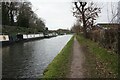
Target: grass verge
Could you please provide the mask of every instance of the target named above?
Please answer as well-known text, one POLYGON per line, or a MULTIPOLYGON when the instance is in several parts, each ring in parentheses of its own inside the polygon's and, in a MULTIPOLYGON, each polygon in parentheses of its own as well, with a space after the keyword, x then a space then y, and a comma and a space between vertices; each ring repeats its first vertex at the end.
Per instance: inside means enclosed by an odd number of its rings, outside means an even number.
POLYGON ((87 75, 88 76, 92 78, 100 78, 98 77, 103 78, 117 78, 118 72, 118 54, 111 52, 109 52, 105 49, 99 46, 97 43, 90 40, 86 39, 80 35, 78 36, 77 34, 76 37, 77 39, 81 45, 85 46, 85 49, 88 51, 85 53, 86 59, 86 63, 85 65, 88 70, 87 75))
POLYGON ((72 52, 72 48, 74 37, 74 35, 70 40, 61 51, 54 59, 48 66, 44 71, 43 75, 44 73, 43 78, 62 78, 66 77, 69 72, 70 65, 71 61, 69 60, 71 60, 72 52))

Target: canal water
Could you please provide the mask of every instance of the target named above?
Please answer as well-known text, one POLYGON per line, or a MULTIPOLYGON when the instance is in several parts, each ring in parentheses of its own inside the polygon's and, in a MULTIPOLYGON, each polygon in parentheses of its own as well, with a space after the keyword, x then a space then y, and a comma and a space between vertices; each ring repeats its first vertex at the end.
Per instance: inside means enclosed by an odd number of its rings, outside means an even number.
POLYGON ((5 78, 38 78, 42 77, 42 74, 44 70, 48 65, 61 50, 70 39, 73 36, 71 35, 62 35, 64 36, 59 36, 51 38, 38 40, 28 42, 24 42, 16 43, 16 44, 5 47, 2 48, 2 77, 5 78))

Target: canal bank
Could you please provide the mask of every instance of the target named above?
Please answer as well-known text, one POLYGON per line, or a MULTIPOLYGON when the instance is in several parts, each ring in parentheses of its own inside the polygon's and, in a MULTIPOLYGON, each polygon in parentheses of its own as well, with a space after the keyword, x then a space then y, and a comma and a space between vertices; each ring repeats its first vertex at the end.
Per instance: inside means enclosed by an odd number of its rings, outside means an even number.
POLYGON ((60 52, 48 66, 44 71, 43 76, 43 78, 62 78, 68 76, 66 75, 70 73, 69 72, 71 61, 72 53, 72 49, 74 37, 74 35, 65 46, 60 52))
POLYGON ((118 54, 114 53, 115 52, 108 51, 102 47, 97 43, 85 38, 81 35, 75 35, 76 38, 70 40, 62 50, 54 59, 44 71, 44 75, 43 77, 44 79, 49 78, 79 78, 77 79, 82 78, 118 78, 119 74, 118 76, 118 54), (70 59, 71 58, 73 59, 70 59))

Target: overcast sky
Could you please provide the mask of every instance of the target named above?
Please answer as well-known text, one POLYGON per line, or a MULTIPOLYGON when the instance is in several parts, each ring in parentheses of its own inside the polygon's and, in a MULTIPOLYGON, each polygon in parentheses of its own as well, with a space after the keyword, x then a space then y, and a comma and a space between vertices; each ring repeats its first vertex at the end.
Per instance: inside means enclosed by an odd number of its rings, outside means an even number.
MULTIPOLYGON (((72 1, 74 0, 28 0, 32 3, 33 7, 33 11, 35 11, 35 13, 45 21, 46 25, 46 27, 47 27, 51 30, 55 30, 61 28, 66 29, 70 29, 73 24, 75 23, 75 19, 77 18, 73 17, 72 12, 72 1)), ((109 0, 95 0, 100 2, 98 3, 102 8, 102 14, 101 12, 99 19, 98 17, 97 22, 107 22, 111 19, 110 18, 111 13, 106 11, 109 10, 110 10, 111 1, 114 2, 120 1, 118 0, 113 0, 115 1, 109 0), (103 5, 103 2, 107 2, 105 3, 103 5), (109 13, 109 16, 106 14, 109 13)))

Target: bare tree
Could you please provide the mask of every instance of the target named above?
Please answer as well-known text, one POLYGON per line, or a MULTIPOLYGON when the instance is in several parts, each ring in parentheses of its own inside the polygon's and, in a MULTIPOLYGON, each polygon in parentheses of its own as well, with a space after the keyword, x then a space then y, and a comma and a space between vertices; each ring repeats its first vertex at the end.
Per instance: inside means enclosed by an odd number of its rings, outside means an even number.
POLYGON ((120 37, 120 1, 115 3, 111 3, 111 8, 112 18, 110 22, 111 23, 117 23, 119 25, 115 26, 113 26, 112 32, 113 30, 112 34, 115 34, 113 38, 112 35, 110 40, 114 39, 114 43, 116 43, 112 45, 115 46, 115 51, 116 49, 119 55, 120 53, 119 54, 120 50, 119 52, 120 48, 120 43, 119 45, 120 41, 119 43, 120 37), (117 3, 118 5, 115 4, 117 3), (116 28, 117 27, 117 30, 116 28))
POLYGON ((111 13, 111 20, 110 20, 110 23, 118 23, 118 17, 120 13, 120 10, 119 10, 120 5, 119 5, 120 3, 118 3, 118 7, 117 6, 116 4, 117 2, 114 2, 115 3, 111 2, 111 12, 110 13, 111 13), (117 9, 118 8, 118 9, 117 9))
POLYGON ((78 19, 75 24, 72 26, 71 31, 77 33, 77 34, 80 33, 82 27, 81 26, 78 21, 78 19))
MULTIPOLYGON (((118 54, 120 54, 120 27, 118 27, 118 35, 117 40, 118 38, 117 43, 118 45, 117 46, 118 54)), ((117 21, 119 25, 120 23, 120 0, 118 3, 118 12, 117 21)))
POLYGON ((118 8, 117 17, 117 21, 120 25, 120 0, 118 3, 118 8))
POLYGON ((83 28, 84 36, 87 37, 87 28, 92 27, 94 23, 94 19, 95 21, 97 16, 98 18, 98 13, 102 12, 101 11, 101 8, 98 8, 97 5, 96 7, 92 1, 89 5, 87 2, 83 2, 79 0, 76 2, 72 2, 74 3, 73 12, 73 16, 74 16, 79 19, 79 21, 83 24, 83 28))

